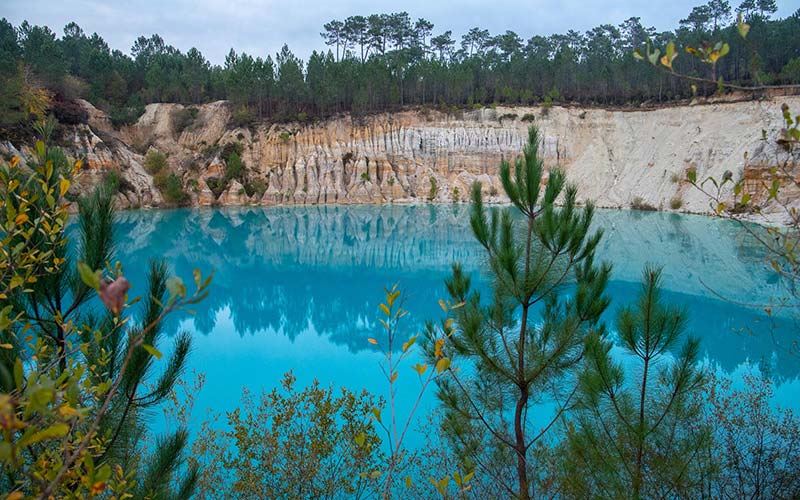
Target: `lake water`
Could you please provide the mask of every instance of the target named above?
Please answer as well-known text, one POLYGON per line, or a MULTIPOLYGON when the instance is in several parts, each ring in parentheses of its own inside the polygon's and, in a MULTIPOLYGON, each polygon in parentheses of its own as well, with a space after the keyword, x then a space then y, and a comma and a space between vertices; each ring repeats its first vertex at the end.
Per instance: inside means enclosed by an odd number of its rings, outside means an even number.
MULTIPOLYGON (((385 395, 387 386, 378 366, 382 356, 366 339, 383 333, 377 320, 384 287, 396 282, 411 295, 405 307, 411 312, 405 327, 409 336, 418 331, 424 320, 441 318, 438 299, 447 297, 443 284, 453 261, 460 261, 480 284, 483 253, 469 231, 468 206, 339 206, 203 209, 122 212, 117 219, 117 255, 133 285, 132 296, 143 294, 148 259, 165 257, 174 271, 190 284, 192 268, 215 272, 209 298, 196 307, 196 315, 169 318, 168 331, 189 330, 195 336, 190 368, 206 374, 206 385, 197 398, 195 418, 201 419, 205 410, 226 411, 237 405, 243 385, 255 391, 277 387, 283 373, 292 370, 302 386, 314 380, 385 395)), ((762 309, 746 307, 738 303, 763 304, 783 293, 780 283, 767 269, 757 246, 743 236, 741 228, 733 223, 699 216, 641 212, 600 210, 594 222, 606 231, 597 256, 614 264, 613 278, 607 290, 612 299, 608 322, 619 305, 631 302, 639 291, 642 268, 648 262, 663 266, 666 299, 685 306, 690 315, 690 331, 701 338, 705 356, 715 369, 736 379, 756 365, 776 379, 776 403, 798 409, 800 361, 776 344, 785 342, 795 326, 785 318, 767 316, 762 309)), ((418 388, 409 368, 407 382, 400 385, 399 398, 409 401, 418 388)), ((434 404, 432 392, 425 402, 425 409, 434 404)))

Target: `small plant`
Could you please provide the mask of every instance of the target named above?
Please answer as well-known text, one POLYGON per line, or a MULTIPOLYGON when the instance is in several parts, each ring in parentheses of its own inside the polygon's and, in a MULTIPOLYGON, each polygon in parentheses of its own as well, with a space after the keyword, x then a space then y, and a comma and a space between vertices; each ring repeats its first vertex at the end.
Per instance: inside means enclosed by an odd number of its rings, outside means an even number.
POLYGON ((244 106, 242 106, 237 108, 232 112, 231 117, 231 125, 235 128, 241 128, 248 127, 253 124, 255 118, 252 111, 244 106))
POLYGON ((144 166, 146 171, 150 174, 155 176, 167 167, 167 158, 165 154, 155 149, 150 149, 146 154, 144 166))
POLYGON ((459 190, 457 186, 454 186, 452 192, 452 199, 454 203, 458 203, 460 200, 460 195, 459 190))
POLYGON ((366 182, 370 181, 370 177, 368 171, 367 173, 366 171, 361 173, 360 177, 362 181, 366 182))
POLYGON ((496 187, 495 186, 491 186, 489 189, 489 194, 491 197, 495 197, 498 195, 498 191, 496 187))
POLYGON ((222 150, 220 156, 223 160, 228 161, 230 157, 234 154, 241 156, 243 152, 243 146, 241 142, 235 141, 237 142, 230 142, 224 145, 222 150))
POLYGON ((499 117, 499 121, 507 120, 511 120, 513 121, 517 119, 518 115, 514 113, 508 113, 504 114, 499 117))
POLYGON ((229 181, 235 179, 242 181, 244 178, 246 168, 244 164, 241 160, 239 154, 233 151, 226 161, 225 176, 226 180, 229 181))
POLYGON ((395 179, 394 177, 390 177, 387 182, 388 182, 389 186, 393 186, 395 183, 395 179))
POLYGON ((198 114, 197 108, 189 107, 191 108, 182 108, 176 109, 171 113, 172 129, 174 135, 179 136, 183 131, 192 126, 198 114))
POLYGON ((670 177, 670 181, 675 184, 676 184, 680 183, 681 179, 681 178, 677 173, 673 172, 670 177))
POLYGON ((252 196, 256 195, 258 198, 262 198, 267 189, 267 182, 260 178, 256 178, 245 183, 244 186, 247 192, 248 196, 252 196))
POLYGON ((652 205, 647 202, 641 197, 635 196, 630 203, 630 207, 635 210, 648 211, 656 211, 657 209, 652 205))
POLYGON ((670 199, 670 208, 674 210, 679 210, 683 205, 683 201, 681 195, 677 195, 670 199))
POLYGON ((580 118, 582 120, 586 118, 587 113, 588 112, 584 111, 579 114, 579 120, 580 118))
POLYGON ((282 131, 279 135, 279 139, 280 139, 282 143, 287 144, 293 135, 286 131, 282 131))
POLYGON ((430 176, 429 180, 430 184, 430 186, 428 196, 428 201, 434 201, 438 193, 438 184, 435 178, 436 177, 430 176))
POLYGON ((532 113, 527 113, 522 116, 521 121, 526 122, 531 122, 535 121, 535 115, 532 113))
POLYGON ((167 203, 173 205, 183 205, 187 203, 189 198, 183 187, 180 177, 172 172, 162 171, 154 177, 154 183, 161 193, 167 203))

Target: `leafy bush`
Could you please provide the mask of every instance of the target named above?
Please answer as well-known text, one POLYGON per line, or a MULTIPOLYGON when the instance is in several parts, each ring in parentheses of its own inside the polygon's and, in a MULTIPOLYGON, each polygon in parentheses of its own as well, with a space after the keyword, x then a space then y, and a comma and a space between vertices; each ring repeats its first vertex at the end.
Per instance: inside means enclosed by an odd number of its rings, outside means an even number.
POLYGON ((174 136, 179 136, 182 132, 193 124, 199 112, 197 108, 191 107, 186 108, 177 108, 171 113, 172 129, 174 136))
POLYGON ((77 102, 73 100, 55 99, 52 104, 51 110, 58 122, 64 125, 76 125, 88 123, 88 114, 84 108, 77 102))
POLYGON ((453 202, 458 203, 460 200, 460 194, 458 186, 454 186, 452 192, 452 198, 453 202))
POLYGON ((246 168, 243 162, 242 162, 238 153, 232 152, 226 161, 225 176, 226 182, 235 179, 240 181, 244 181, 245 172, 246 168))
POLYGON ((266 181, 260 178, 256 178, 251 180, 244 184, 245 189, 247 193, 251 197, 255 195, 259 198, 262 198, 268 187, 266 181))
POLYGON ((123 193, 134 192, 135 190, 134 186, 126 179, 120 175, 118 171, 114 170, 111 170, 106 173, 104 182, 108 189, 113 193, 123 193))
POLYGON ((436 178, 432 176, 431 175, 429 179, 430 185, 429 191, 428 194, 428 201, 433 201, 436 197, 438 193, 438 184, 436 178))
POLYGON ((135 123, 145 112, 145 108, 143 104, 134 104, 136 105, 116 106, 112 107, 109 116, 113 126, 117 128, 135 123))
POLYGON ((678 210, 679 209, 683 206, 683 201, 681 195, 677 195, 670 199, 670 208, 674 210, 678 210))
POLYGON ((368 172, 364 171, 366 172, 362 172, 360 176, 361 180, 366 182, 371 180, 368 172))
POLYGON ((516 120, 518 117, 518 115, 514 113, 507 113, 505 114, 504 114, 499 117, 499 121, 508 120, 516 120))
POLYGON ((232 154, 235 154, 239 156, 243 153, 244 146, 240 141, 226 143, 223 147, 220 156, 223 160, 228 161, 232 154))
POLYGON ((212 177, 205 180, 207 184, 216 199, 227 189, 228 182, 223 178, 212 177))
POLYGON ((255 122, 255 117, 252 111, 248 108, 244 106, 235 108, 232 112, 230 124, 235 128, 245 128, 250 126, 255 122))
POLYGON ((535 121, 535 115, 532 113, 527 113, 522 116, 521 121, 526 122, 531 122, 535 121))
POLYGON ((175 173, 164 170, 158 173, 154 178, 154 183, 161 193, 167 203, 173 205, 183 205, 188 202, 189 198, 183 187, 180 177, 175 173))
POLYGON ((152 175, 157 175, 165 169, 167 165, 167 158, 165 154, 155 149, 150 149, 146 154, 144 166, 146 171, 152 175))
POLYGON ((290 372, 285 374, 280 387, 258 397, 244 390, 240 407, 225 415, 225 430, 213 429, 210 422, 204 423, 194 446, 190 464, 201 467, 202 473, 197 487, 203 498, 230 498, 231 492, 238 498, 376 498, 378 476, 371 475, 383 460, 379 439, 370 418, 382 404, 366 392, 356 393, 344 388, 334 391, 333 387, 323 388, 316 379, 307 388, 297 389, 295 376, 290 372), (221 484, 229 485, 230 489, 220 488, 221 484))

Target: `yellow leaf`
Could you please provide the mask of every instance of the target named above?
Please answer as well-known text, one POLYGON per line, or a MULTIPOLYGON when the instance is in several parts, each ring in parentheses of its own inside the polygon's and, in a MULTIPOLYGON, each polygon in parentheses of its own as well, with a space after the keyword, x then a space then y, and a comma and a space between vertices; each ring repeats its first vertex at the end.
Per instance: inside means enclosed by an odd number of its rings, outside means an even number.
POLYGON ((66 179, 62 179, 60 182, 60 196, 64 196, 69 189, 70 187, 70 181, 66 179))
POLYGON ((418 336, 419 335, 414 335, 416 336, 411 337, 408 341, 404 343, 402 347, 402 351, 405 352, 412 346, 413 346, 418 336))
POLYGON ((21 213, 16 216, 15 221, 15 225, 19 225, 23 224, 29 220, 29 219, 28 215, 24 213, 21 213))
POLYGON ((390 383, 394 383, 394 382, 397 378, 399 375, 400 374, 396 371, 395 371, 390 378, 390 383))
POLYGON ((427 364, 416 364, 411 367, 421 376, 426 372, 427 368, 427 364))
POLYGON ((24 498, 24 494, 20 492, 16 491, 18 492, 13 492, 9 494, 6 496, 6 500, 20 500, 24 498))
POLYGON ((406 487, 410 488, 412 484, 412 480, 411 476, 407 476, 405 479, 405 483, 406 487))
POLYGON ((442 356, 442 350, 444 343, 444 339, 438 339, 435 344, 435 357, 438 357, 437 358, 442 356))
POLYGON ((5 349, 13 349, 14 346, 12 344, 6 343, 2 343, 4 344, 0 344, 0 348, 5 349))
POLYGON ((438 302, 441 309, 445 312, 447 311, 447 308, 443 300, 440 299, 438 302))
POLYGON ((391 314, 390 310, 389 309, 385 304, 381 303, 379 306, 386 316, 390 316, 391 314))
POLYGON ((370 344, 377 345, 378 343, 376 339, 372 338, 368 338, 367 340, 370 344))
POLYGON ((443 371, 447 370, 450 366, 451 362, 449 358, 441 358, 436 364, 436 368, 437 374, 441 374, 443 371))
POLYGON ((19 161, 19 157, 16 156, 12 158, 10 162, 10 166, 11 168, 15 168, 18 165, 19 161))

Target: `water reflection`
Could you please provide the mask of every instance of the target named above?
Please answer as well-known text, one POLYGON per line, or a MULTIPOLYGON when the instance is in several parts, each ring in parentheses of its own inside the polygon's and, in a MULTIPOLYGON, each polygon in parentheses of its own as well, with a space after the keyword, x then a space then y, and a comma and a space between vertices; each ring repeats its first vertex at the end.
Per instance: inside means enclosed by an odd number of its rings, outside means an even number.
MULTIPOLYGON (((293 343, 300 333, 310 331, 330 341, 314 347, 358 354, 368 348, 365 338, 375 334, 374 321, 383 286, 399 281, 413 295, 406 307, 413 312, 409 329, 441 314, 436 301, 444 295, 443 281, 452 261, 460 261, 477 276, 483 254, 470 235, 467 206, 442 207, 424 206, 318 207, 207 209, 123 212, 118 218, 118 254, 138 292, 144 287, 144 278, 136 274, 152 256, 164 256, 179 275, 189 277, 194 267, 216 270, 210 296, 197 307, 196 317, 182 325, 209 336, 223 317, 235 336, 226 335, 225 341, 277 331, 293 343)), ((649 261, 663 266, 667 299, 685 305, 691 315, 691 330, 701 337, 709 358, 729 373, 747 359, 765 363, 779 379, 794 379, 800 369, 798 360, 777 350, 767 334, 774 327, 778 334, 788 327, 786 319, 770 320, 761 310, 742 307, 733 302, 763 303, 783 291, 763 264, 756 245, 746 239, 737 225, 703 217, 641 212, 599 211, 595 222, 606 231, 598 255, 614 264, 613 280, 608 289, 613 299, 612 309, 636 297, 643 265, 649 261)))

